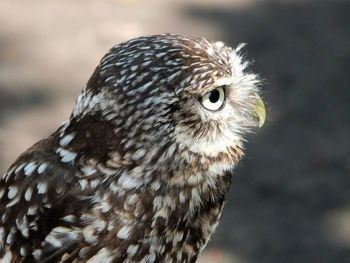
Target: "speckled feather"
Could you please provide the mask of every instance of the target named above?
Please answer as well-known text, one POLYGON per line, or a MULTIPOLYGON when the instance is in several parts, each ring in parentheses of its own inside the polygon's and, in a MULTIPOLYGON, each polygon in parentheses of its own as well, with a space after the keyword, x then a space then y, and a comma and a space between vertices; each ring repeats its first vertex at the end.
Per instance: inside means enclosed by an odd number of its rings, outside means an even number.
POLYGON ((0 184, 0 262, 9 262, 195 262, 217 224, 230 186, 231 171, 242 156, 244 135, 258 124, 252 116, 259 80, 255 74, 245 72, 248 63, 243 62, 238 49, 232 49, 219 42, 210 42, 204 39, 171 34, 163 34, 134 39, 113 47, 103 58, 79 97, 69 120, 49 137, 37 143, 20 156, 3 177, 0 184), (226 101, 222 110, 214 112, 204 109, 199 100, 206 93, 223 84, 226 88, 226 101))

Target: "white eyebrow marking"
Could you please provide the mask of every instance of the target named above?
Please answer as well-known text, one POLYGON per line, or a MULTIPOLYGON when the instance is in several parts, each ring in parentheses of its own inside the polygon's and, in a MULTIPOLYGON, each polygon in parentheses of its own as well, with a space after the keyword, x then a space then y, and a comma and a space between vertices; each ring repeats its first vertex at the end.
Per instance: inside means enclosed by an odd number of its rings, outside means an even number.
POLYGON ((220 86, 227 85, 231 85, 233 82, 233 78, 231 78, 223 77, 225 78, 221 78, 215 81, 215 85, 220 86))

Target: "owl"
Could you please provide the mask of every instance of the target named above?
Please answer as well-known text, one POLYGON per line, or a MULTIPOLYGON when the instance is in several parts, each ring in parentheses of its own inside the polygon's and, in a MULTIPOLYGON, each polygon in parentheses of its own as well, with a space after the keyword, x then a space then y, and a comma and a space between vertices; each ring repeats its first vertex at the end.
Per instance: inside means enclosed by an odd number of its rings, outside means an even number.
POLYGON ((206 39, 174 34, 162 34, 136 38, 115 46, 104 56, 77 100, 70 118, 50 136, 36 143, 19 157, 0 180, 0 262, 86 262, 90 263, 135 262, 194 262, 207 243, 219 220, 229 190, 232 171, 243 155, 243 143, 247 134, 263 124, 265 117, 264 104, 259 96, 260 78, 255 74, 246 71, 249 62, 244 62, 240 53, 242 45, 233 49, 220 42, 210 42, 206 39))

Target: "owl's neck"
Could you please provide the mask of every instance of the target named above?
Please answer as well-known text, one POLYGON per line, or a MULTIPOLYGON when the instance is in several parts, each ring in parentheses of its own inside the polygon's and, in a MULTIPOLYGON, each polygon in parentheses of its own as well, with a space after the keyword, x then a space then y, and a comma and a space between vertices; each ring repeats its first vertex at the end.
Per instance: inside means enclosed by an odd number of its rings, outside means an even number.
MULTIPOLYGON (((231 175, 227 170, 232 162, 228 156, 223 155, 211 160, 194 155, 190 158, 181 155, 182 149, 176 146, 168 145, 157 145, 156 151, 144 155, 144 159, 151 164, 136 162, 126 153, 122 154, 108 145, 99 145, 99 141, 89 140, 88 136, 93 139, 98 136, 94 133, 106 131, 109 127, 99 123, 101 129, 97 131, 90 129, 88 134, 83 128, 72 134, 68 126, 61 131, 58 139, 59 145, 57 152, 62 161, 67 161, 80 168, 81 173, 79 183, 82 190, 92 197, 88 212, 82 211, 82 223, 85 242, 91 242, 99 236, 106 242, 106 246, 113 247, 119 252, 114 257, 119 260, 119 255, 134 253, 135 262, 141 262, 144 258, 157 256, 157 262, 192 262, 208 241, 217 224, 230 187, 231 175), (172 153, 180 158, 165 158, 169 155, 163 153, 165 148, 170 150, 173 146, 172 153), (102 162, 95 162, 97 155, 102 162), (80 155, 83 150, 85 155, 80 155)), ((116 137, 103 142, 116 142, 116 137)), ((102 136, 109 138, 110 134, 106 133, 102 136)))

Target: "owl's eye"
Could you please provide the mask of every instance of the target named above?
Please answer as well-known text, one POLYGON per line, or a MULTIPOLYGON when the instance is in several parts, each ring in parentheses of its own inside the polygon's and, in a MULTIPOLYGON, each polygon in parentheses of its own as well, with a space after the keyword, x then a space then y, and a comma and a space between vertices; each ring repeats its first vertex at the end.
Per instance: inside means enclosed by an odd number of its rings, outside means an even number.
POLYGON ((221 87, 219 87, 207 93, 201 98, 201 102, 203 106, 207 109, 212 111, 216 111, 220 109, 224 104, 225 100, 225 87, 223 86, 221 87))

